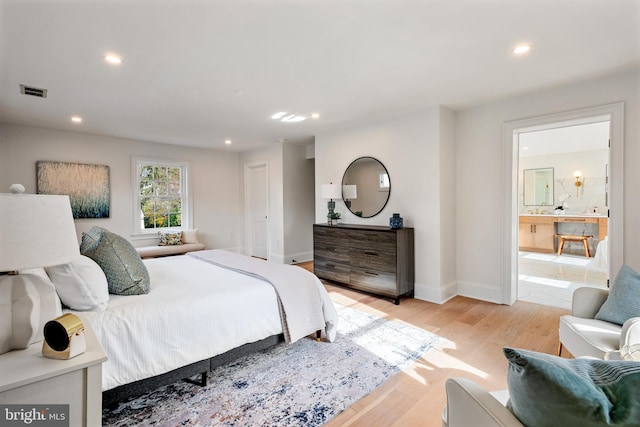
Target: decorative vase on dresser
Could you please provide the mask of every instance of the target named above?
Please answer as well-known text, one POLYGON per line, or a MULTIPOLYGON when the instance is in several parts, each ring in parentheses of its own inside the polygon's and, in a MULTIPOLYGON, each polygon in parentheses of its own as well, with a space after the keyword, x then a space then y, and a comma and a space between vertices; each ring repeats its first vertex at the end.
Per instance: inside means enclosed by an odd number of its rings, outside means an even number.
POLYGON ((393 213, 392 217, 391 217, 389 222, 390 224, 390 228, 395 229, 399 229, 403 228, 403 219, 400 215, 399 213, 393 213))
POLYGON ((322 224, 315 224, 313 229, 314 243, 314 273, 319 277, 347 287, 390 298, 398 305, 401 296, 413 297, 415 277, 414 242, 414 228, 393 229, 388 227, 344 224, 329 226, 322 224))

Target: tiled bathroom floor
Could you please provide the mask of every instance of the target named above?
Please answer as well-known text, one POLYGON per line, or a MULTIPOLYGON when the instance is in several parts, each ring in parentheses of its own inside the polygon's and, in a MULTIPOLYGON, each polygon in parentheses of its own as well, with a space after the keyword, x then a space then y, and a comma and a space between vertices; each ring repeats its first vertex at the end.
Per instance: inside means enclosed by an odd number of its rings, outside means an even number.
POLYGON ((572 293, 579 286, 589 286, 606 288, 607 273, 592 266, 593 262, 584 256, 572 255, 563 253, 562 255, 527 252, 519 252, 519 266, 518 299, 524 301, 570 309, 572 293))

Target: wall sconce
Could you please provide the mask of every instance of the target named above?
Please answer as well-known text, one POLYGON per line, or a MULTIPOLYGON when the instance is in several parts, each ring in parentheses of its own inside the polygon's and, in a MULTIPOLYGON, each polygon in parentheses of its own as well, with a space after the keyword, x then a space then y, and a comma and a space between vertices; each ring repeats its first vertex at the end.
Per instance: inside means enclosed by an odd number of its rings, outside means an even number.
POLYGON ((321 188, 321 199, 329 199, 328 206, 328 214, 327 216, 328 220, 328 224, 331 224, 331 220, 336 218, 336 215, 334 214, 335 204, 334 199, 341 199, 342 195, 341 186, 337 184, 323 184, 321 188))
POLYGON ((576 187, 576 197, 580 196, 579 195, 579 188, 583 186, 584 178, 580 179, 582 176, 582 172, 579 170, 575 170, 577 171, 574 171, 573 175, 576 179, 576 181, 574 184, 576 187))

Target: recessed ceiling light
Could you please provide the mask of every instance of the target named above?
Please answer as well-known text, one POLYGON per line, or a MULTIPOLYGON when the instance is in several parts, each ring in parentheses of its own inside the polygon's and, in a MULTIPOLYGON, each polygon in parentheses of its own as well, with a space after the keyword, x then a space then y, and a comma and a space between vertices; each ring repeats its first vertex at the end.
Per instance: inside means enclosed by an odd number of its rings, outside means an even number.
POLYGON ((105 59, 108 63, 116 65, 118 65, 122 63, 122 59, 120 56, 113 54, 107 54, 106 56, 105 54, 105 59))
POLYGON ((228 139, 224 141, 226 145, 230 145, 232 142, 232 141, 228 139))
POLYGON ((312 113, 311 116, 311 118, 316 119, 320 117, 321 116, 317 113, 312 113))
POLYGON ((513 53, 519 55, 524 54, 530 51, 531 47, 530 45, 525 44, 517 46, 513 49, 513 53))
POLYGON ((306 117, 298 115, 292 115, 285 117, 281 120, 284 122, 298 122, 306 120, 306 117))
POLYGON ((279 112, 277 113, 272 115, 271 118, 275 120, 280 120, 283 122, 298 122, 306 120, 307 118, 306 116, 295 114, 291 114, 287 112, 279 112))
POLYGON ((81 123, 82 121, 82 117, 78 116, 72 116, 71 119, 72 122, 77 123, 81 123))

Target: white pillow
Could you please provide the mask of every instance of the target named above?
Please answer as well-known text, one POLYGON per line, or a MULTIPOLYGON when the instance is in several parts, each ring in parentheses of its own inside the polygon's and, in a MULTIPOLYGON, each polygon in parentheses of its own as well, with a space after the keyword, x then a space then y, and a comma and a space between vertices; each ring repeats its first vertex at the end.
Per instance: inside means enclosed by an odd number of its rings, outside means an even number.
POLYGON ((184 244, 195 243, 199 243, 198 240, 197 233, 198 229, 194 229, 183 229, 182 232, 182 241, 184 244))
POLYGON ((90 258, 82 255, 79 258, 69 263, 52 267, 47 267, 46 271, 51 279, 63 304, 74 310, 84 311, 89 310, 103 311, 107 307, 109 299, 108 286, 106 277, 103 271, 97 263, 90 258))

